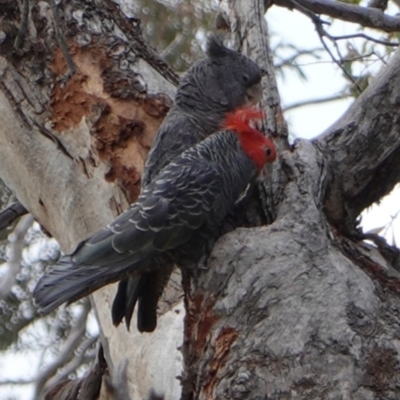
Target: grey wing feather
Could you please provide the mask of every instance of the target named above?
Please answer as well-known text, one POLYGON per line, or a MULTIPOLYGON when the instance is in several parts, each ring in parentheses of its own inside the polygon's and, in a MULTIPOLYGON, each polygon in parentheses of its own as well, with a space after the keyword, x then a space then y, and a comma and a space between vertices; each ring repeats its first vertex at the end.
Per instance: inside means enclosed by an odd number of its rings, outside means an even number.
POLYGON ((166 178, 152 183, 135 204, 105 229, 101 230, 86 241, 81 243, 73 254, 61 260, 60 264, 51 268, 40 280, 35 290, 34 295, 36 301, 44 312, 49 312, 64 302, 72 302, 108 284, 124 278, 129 274, 142 274, 148 271, 154 256, 173 249, 190 240, 194 231, 204 221, 204 215, 221 196, 221 186, 220 177, 216 169, 208 162, 187 166, 184 162, 182 166, 176 166, 166 169, 166 178), (181 185, 173 185, 175 177, 182 177, 181 185), (195 179, 201 173, 202 179, 195 179))

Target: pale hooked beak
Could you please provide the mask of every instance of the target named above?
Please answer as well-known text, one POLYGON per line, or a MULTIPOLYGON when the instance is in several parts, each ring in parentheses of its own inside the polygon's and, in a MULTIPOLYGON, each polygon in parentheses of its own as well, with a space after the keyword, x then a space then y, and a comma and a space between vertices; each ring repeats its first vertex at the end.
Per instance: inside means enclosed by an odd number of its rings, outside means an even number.
POLYGON ((250 87, 246 90, 246 101, 248 106, 252 106, 254 105, 261 100, 262 96, 262 91, 263 91, 262 87, 261 82, 258 83, 250 87))

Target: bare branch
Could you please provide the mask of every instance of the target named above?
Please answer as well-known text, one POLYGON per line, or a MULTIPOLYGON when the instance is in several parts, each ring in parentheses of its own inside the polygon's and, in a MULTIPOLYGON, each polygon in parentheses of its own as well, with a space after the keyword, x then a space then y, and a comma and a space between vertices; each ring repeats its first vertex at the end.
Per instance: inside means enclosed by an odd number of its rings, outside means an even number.
POLYGON ((47 382, 56 372, 58 368, 59 368, 73 358, 74 352, 81 341, 86 329, 86 320, 91 308, 87 298, 83 303, 83 310, 77 318, 69 336, 62 348, 58 357, 37 375, 34 399, 39 399, 44 388, 47 382))
POLYGON ((340 59, 337 59, 332 52, 327 44, 325 43, 324 38, 325 36, 330 38, 330 36, 323 27, 323 24, 331 24, 328 22, 323 20, 311 11, 305 7, 296 0, 289 0, 292 4, 292 8, 297 10, 311 19, 314 24, 320 40, 322 45, 330 56, 333 62, 338 65, 338 66, 348 78, 356 87, 361 94, 361 89, 353 78, 344 67, 342 61, 342 57, 340 57, 340 52, 336 42, 332 40, 334 44, 339 55, 340 59))
POLYGON ((361 211, 391 191, 396 183, 400 182, 400 137, 398 133, 399 129, 399 94, 400 80, 398 72, 398 64, 400 60, 400 53, 398 50, 389 63, 354 103, 339 121, 334 124, 320 137, 313 141, 325 154, 330 161, 330 170, 332 175, 326 192, 325 207, 328 216, 337 226, 346 230, 351 230, 355 228, 357 218, 361 211))
MULTIPOLYGON (((322 14, 345 21, 357 23, 362 26, 382 30, 386 32, 396 32, 400 31, 400 18, 387 15, 381 11, 370 7, 363 7, 336 1, 320 0, 299 0, 296 2, 312 12, 318 14, 322 14)), ((293 9, 293 3, 289 0, 273 0, 275 5, 291 9, 293 9)))
POLYGON ((334 95, 323 98, 315 99, 304 100, 290 104, 283 109, 284 112, 298 108, 305 106, 319 104, 340 100, 347 98, 352 97, 350 94, 346 93, 342 93, 340 94, 334 95))
POLYGON ((19 52, 20 54, 24 40, 28 32, 28 27, 29 5, 29 0, 23 0, 21 20, 20 27, 14 43, 14 47, 18 54, 19 52))
POLYGON ((75 73, 76 69, 74 62, 69 51, 65 36, 62 30, 61 20, 59 14, 57 7, 54 0, 48 0, 51 9, 53 14, 54 22, 54 28, 56 33, 56 37, 59 45, 64 57, 65 61, 67 65, 67 70, 65 74, 61 79, 68 79, 75 73))
MULTIPOLYGON (((314 22, 319 38, 322 44, 330 56, 331 58, 338 66, 348 78, 354 85, 357 89, 359 93, 363 92, 357 83, 354 79, 344 67, 343 64, 342 57, 338 60, 333 54, 328 45, 325 43, 324 36, 328 36, 327 33, 320 22, 316 20, 312 21, 314 22)), ((340 54, 335 41, 334 44, 340 56, 340 54)))
POLYGON ((297 1, 295 0, 288 0, 292 2, 292 7, 308 17, 316 24, 320 25, 325 24, 330 25, 330 22, 322 20, 321 18, 297 1))
POLYGON ((4 229, 7 227, 18 218, 28 212, 24 206, 20 203, 19 202, 15 202, 0 212, 0 230, 4 229))
POLYGON ((14 284, 16 280, 17 275, 21 269, 22 253, 24 246, 24 239, 26 234, 28 230, 32 225, 34 221, 32 215, 28 215, 23 217, 14 230, 9 236, 9 240, 10 244, 8 250, 8 256, 7 265, 8 269, 6 274, 2 278, 0 285, 0 299, 6 297, 10 293, 11 289, 14 284))
POLYGON ((337 36, 332 35, 324 29, 323 25, 328 23, 320 18, 301 4, 296 0, 289 0, 292 4, 294 8, 304 14, 312 20, 314 24, 320 40, 323 46, 331 58, 333 62, 337 64, 344 74, 353 84, 361 94, 362 89, 353 77, 343 65, 346 60, 342 56, 336 41, 339 40, 361 38, 372 41, 376 43, 388 46, 399 47, 398 43, 381 40, 362 33, 353 34, 337 36), (324 37, 328 38, 332 42, 336 49, 339 59, 336 58, 328 46, 325 42, 324 37))
POLYGON ((160 57, 165 58, 167 57, 176 50, 177 47, 184 41, 184 37, 182 33, 177 33, 177 34, 170 44, 160 53, 160 57))
POLYGON ((49 387, 57 384, 63 380, 67 379, 69 375, 75 371, 83 362, 89 362, 94 359, 95 355, 89 356, 87 354, 87 350, 98 340, 98 336, 94 336, 86 339, 79 349, 79 353, 55 376, 48 380, 46 387, 49 387))
POLYGON ((81 378, 71 380, 67 379, 61 381, 50 387, 46 392, 44 398, 46 400, 57 400, 61 399, 68 400, 94 400, 99 399, 99 396, 102 384, 102 379, 104 375, 108 375, 108 366, 104 358, 102 346, 100 344, 97 354, 96 361, 88 372, 81 378))
POLYGON ((7 379, 3 380, 0 380, 0 385, 28 385, 33 383, 36 381, 33 379, 27 379, 29 380, 21 379, 7 379))
POLYGON ((366 34, 362 33, 351 34, 338 36, 330 35, 329 33, 325 32, 326 36, 333 40, 345 40, 350 39, 361 38, 386 46, 398 47, 400 43, 396 42, 392 42, 378 39, 366 34))
MULTIPOLYGON (((282 59, 274 64, 275 69, 281 69, 286 66, 291 67, 296 60, 302 56, 308 55, 317 59, 321 58, 315 53, 322 50, 322 48, 314 48, 316 49, 306 50, 300 50, 291 56, 282 59)), ((282 47, 280 45, 276 47, 282 47)))
POLYGON ((388 2, 388 0, 370 0, 368 3, 368 7, 371 7, 379 9, 383 11, 387 8, 388 2))

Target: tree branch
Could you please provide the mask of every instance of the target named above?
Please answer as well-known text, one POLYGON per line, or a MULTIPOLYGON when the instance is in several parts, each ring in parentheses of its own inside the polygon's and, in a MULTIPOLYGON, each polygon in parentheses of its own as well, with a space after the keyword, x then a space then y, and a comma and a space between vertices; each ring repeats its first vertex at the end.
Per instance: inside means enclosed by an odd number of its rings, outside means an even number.
POLYGON ((95 354, 87 354, 87 350, 98 340, 98 336, 94 336, 92 337, 88 337, 78 349, 78 354, 75 355, 69 363, 65 365, 59 373, 48 380, 46 387, 50 387, 56 385, 63 380, 67 379, 69 375, 75 371, 80 366, 84 363, 90 362, 95 358, 95 354))
POLYGON ((91 308, 87 298, 83 303, 83 309, 77 318, 68 338, 64 344, 57 358, 38 374, 36 380, 35 393, 34 398, 39 399, 47 382, 55 373, 60 367, 73 358, 74 352, 77 347, 82 340, 82 338, 86 330, 86 320, 91 308))
MULTIPOLYGON (((173 97, 178 77, 144 40, 141 35, 140 21, 126 18, 112 0, 97 1, 89 3, 72 0, 56 2, 63 24, 68 31, 68 46, 77 71, 62 88, 57 78, 65 72, 65 60, 58 45, 50 8, 44 4, 29 15, 33 25, 43 27, 25 38, 27 48, 43 49, 32 53, 32 58, 18 59, 17 68, 13 46, 4 48, 0 58, 0 118, 2 125, 0 132, 0 176, 41 225, 58 241, 64 252, 72 251, 79 242, 114 219, 138 193, 143 161, 173 97), (66 150, 66 155, 43 135, 43 129, 56 137, 66 150), (92 87, 99 91, 93 96, 92 87)), ((98 304, 103 342, 110 368, 119 363, 121 356, 141 361, 144 346, 159 363, 159 347, 153 338, 113 327, 110 316, 109 305, 114 295, 114 286, 110 285, 94 295, 98 304), (125 346, 130 341, 138 346, 125 346)), ((146 368, 136 368, 133 362, 128 365, 128 375, 144 393, 136 398, 144 398, 153 377, 146 369, 145 378, 135 379, 146 368)), ((16 33, 20 25, 20 16, 10 14, 9 23, 16 33)), ((169 368, 168 373, 173 376, 166 390, 180 390, 173 378, 177 373, 169 368)), ((175 342, 169 340, 168 355, 172 359, 177 352, 175 342)), ((176 313, 171 309, 169 321, 177 321, 176 313)), ((181 330, 176 329, 180 341, 181 330)))
POLYGON ((27 214, 28 212, 26 209, 22 204, 18 202, 15 202, 0 212, 0 230, 2 230, 9 226, 11 223, 21 216, 27 214))
POLYGON ((35 380, 33 379, 3 379, 5 380, 0 380, 0 385, 29 385, 35 382, 35 380))
MULTIPOLYGON (((45 392, 44 400, 97 400, 104 397, 100 396, 100 392, 104 375, 108 376, 108 366, 105 360, 102 346, 100 345, 97 352, 96 360, 90 370, 81 378, 71 380, 67 379, 63 380, 52 386, 45 392)), ((109 399, 108 395, 106 398, 109 399)))
MULTIPOLYGON (((382 30, 386 32, 396 32, 400 31, 400 18, 387 15, 381 11, 370 7, 363 7, 336 1, 322 0, 296 0, 298 4, 299 4, 310 11, 317 14, 322 14, 345 21, 357 23, 365 27, 373 28, 382 30)), ((293 9, 293 5, 291 0, 274 0, 274 4, 278 6, 293 9)))
POLYGON ((28 229, 32 226, 33 222, 33 217, 30 215, 23 217, 14 230, 9 236, 9 243, 7 265, 8 269, 6 274, 2 278, 0 284, 0 299, 4 298, 10 293, 11 289, 15 282, 17 274, 21 271, 22 252, 24 247, 24 239, 28 229))
POLYGON ((396 47, 400 46, 398 42, 392 42, 378 39, 364 33, 359 33, 344 35, 334 36, 336 35, 331 35, 326 32, 325 31, 325 35, 329 37, 332 40, 346 40, 351 39, 360 38, 374 42, 378 44, 384 45, 385 46, 396 47))
POLYGON ((27 35, 28 31, 28 26, 29 4, 29 0, 23 0, 22 7, 21 18, 21 22, 20 27, 18 33, 14 42, 14 47, 17 53, 21 55, 21 52, 25 37, 27 35))
POLYGON ((325 98, 313 99, 304 100, 292 103, 285 107, 284 108, 284 112, 285 112, 298 108, 305 106, 319 104, 340 100, 347 98, 352 97, 350 94, 346 93, 341 93, 343 94, 339 94, 326 97, 325 98))
POLYGON ((335 123, 320 136, 313 141, 325 154, 330 163, 330 170, 331 178, 326 190, 325 207, 329 219, 339 227, 348 231, 353 230, 356 224, 356 220, 361 211, 391 191, 395 184, 400 181, 400 138, 399 131, 400 113, 399 109, 400 99, 400 77, 398 73, 398 65, 400 61, 400 54, 398 50, 389 63, 362 94, 353 104, 340 120, 335 123))
MULTIPOLYGON (((220 7, 229 20, 232 37, 235 43, 244 53, 254 60, 263 71, 263 98, 261 102, 261 107, 265 113, 264 128, 265 132, 272 135, 279 151, 287 150, 289 146, 287 125, 283 116, 278 89, 276 81, 272 53, 268 40, 268 27, 264 17, 265 6, 263 0, 236 0, 232 1, 220 0, 220 7)), ((262 182, 258 187, 266 222, 270 223, 276 218, 276 209, 283 195, 282 191, 283 187, 282 182, 286 179, 278 162, 274 164, 270 169, 268 182, 262 182)))

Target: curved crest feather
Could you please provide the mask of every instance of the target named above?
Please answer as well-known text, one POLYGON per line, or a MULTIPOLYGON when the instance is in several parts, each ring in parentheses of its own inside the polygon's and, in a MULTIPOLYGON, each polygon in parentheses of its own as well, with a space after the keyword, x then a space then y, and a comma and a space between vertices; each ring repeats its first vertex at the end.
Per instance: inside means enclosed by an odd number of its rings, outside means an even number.
POLYGON ((223 45, 221 40, 214 34, 209 34, 207 38, 207 40, 206 53, 208 57, 212 58, 225 57, 229 49, 227 48, 223 45))
POLYGON ((249 127, 249 123, 253 121, 261 121, 263 117, 262 111, 254 108, 247 108, 245 109, 240 109, 228 114, 224 122, 224 127, 227 129, 236 130, 234 131, 242 132, 246 131, 249 127))

